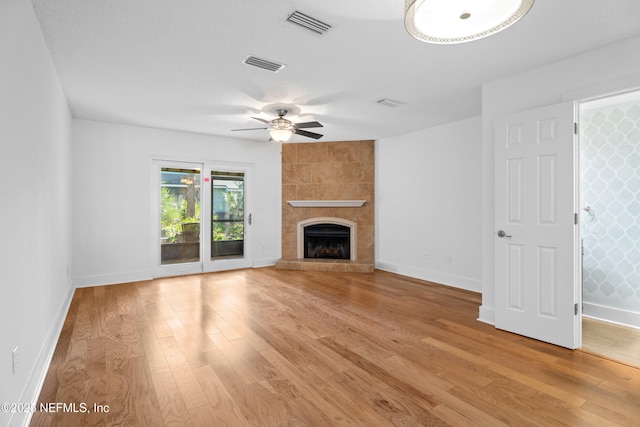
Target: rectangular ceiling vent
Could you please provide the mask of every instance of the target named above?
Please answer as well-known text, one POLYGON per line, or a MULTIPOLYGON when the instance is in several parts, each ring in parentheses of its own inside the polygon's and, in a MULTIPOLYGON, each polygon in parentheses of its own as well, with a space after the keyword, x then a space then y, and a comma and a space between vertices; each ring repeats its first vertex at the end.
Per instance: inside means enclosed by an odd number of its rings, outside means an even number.
POLYGON ((298 11, 294 11, 285 21, 292 24, 309 31, 315 34, 315 35, 322 36, 330 30, 332 26, 318 19, 298 11))
POLYGON ((276 73, 283 69, 285 65, 259 58, 249 55, 242 61, 243 63, 276 73))

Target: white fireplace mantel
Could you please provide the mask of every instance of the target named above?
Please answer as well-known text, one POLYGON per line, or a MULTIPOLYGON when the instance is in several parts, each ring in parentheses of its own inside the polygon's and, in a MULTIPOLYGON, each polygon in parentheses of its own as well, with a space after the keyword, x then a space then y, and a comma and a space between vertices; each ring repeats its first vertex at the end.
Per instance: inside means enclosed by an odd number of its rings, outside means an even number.
POLYGON ((361 207, 367 200, 290 200, 286 202, 293 207, 361 207))

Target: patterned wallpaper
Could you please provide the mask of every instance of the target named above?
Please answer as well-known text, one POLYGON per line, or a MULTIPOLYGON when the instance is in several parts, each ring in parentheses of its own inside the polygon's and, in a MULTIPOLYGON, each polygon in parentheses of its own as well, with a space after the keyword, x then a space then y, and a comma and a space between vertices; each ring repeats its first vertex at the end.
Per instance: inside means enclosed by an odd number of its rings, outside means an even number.
POLYGON ((584 250, 583 267, 583 301, 587 302, 640 313, 640 101, 582 111, 580 116, 581 136, 580 140, 581 156, 581 207, 590 206, 590 211, 582 210, 582 234, 584 250))

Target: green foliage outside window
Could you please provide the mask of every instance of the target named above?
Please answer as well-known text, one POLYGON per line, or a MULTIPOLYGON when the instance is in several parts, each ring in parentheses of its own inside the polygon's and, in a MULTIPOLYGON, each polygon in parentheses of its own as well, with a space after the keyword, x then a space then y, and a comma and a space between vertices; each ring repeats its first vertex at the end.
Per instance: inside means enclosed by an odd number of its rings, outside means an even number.
POLYGON ((244 198, 243 183, 241 182, 239 186, 240 191, 228 191, 223 194, 226 210, 225 214, 221 215, 217 214, 213 216, 213 222, 212 233, 214 241, 219 241, 244 240, 244 198), (238 220, 237 221, 227 222, 215 221, 224 219, 238 220))
MULTIPOLYGON (((169 187, 161 187, 161 222, 162 236, 167 243, 177 243, 178 235, 183 232, 182 224, 189 223, 200 223, 200 200, 193 200, 189 201, 189 197, 182 198, 172 192, 169 187), (193 212, 193 216, 186 216, 189 211, 193 212), (191 201, 192 205, 188 206, 191 201)), ((225 191, 222 197, 224 201, 224 213, 214 214, 212 220, 212 236, 214 241, 236 241, 244 239, 244 199, 243 182, 239 182, 239 191, 225 191)))
POLYGON ((214 223, 213 236, 213 240, 216 241, 244 240, 244 222, 223 223, 217 222, 214 223))
POLYGON ((187 218, 188 204, 187 198, 180 200, 174 193, 173 195, 168 187, 161 187, 161 220, 162 236, 168 239, 169 243, 176 243, 178 234, 182 232, 182 223, 198 223, 200 216, 200 204, 198 200, 195 201, 195 215, 187 218))

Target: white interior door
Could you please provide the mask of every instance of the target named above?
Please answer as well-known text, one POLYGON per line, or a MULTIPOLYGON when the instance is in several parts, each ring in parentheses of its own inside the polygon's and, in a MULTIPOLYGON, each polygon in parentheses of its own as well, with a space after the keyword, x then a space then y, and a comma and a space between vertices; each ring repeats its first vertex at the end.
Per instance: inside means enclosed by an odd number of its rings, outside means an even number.
POLYGON ((576 153, 574 139, 574 103, 565 103, 519 113, 498 119, 495 128, 495 277, 496 302, 495 323, 497 328, 566 347, 577 348, 581 342, 579 269, 575 182, 576 172, 576 153))

